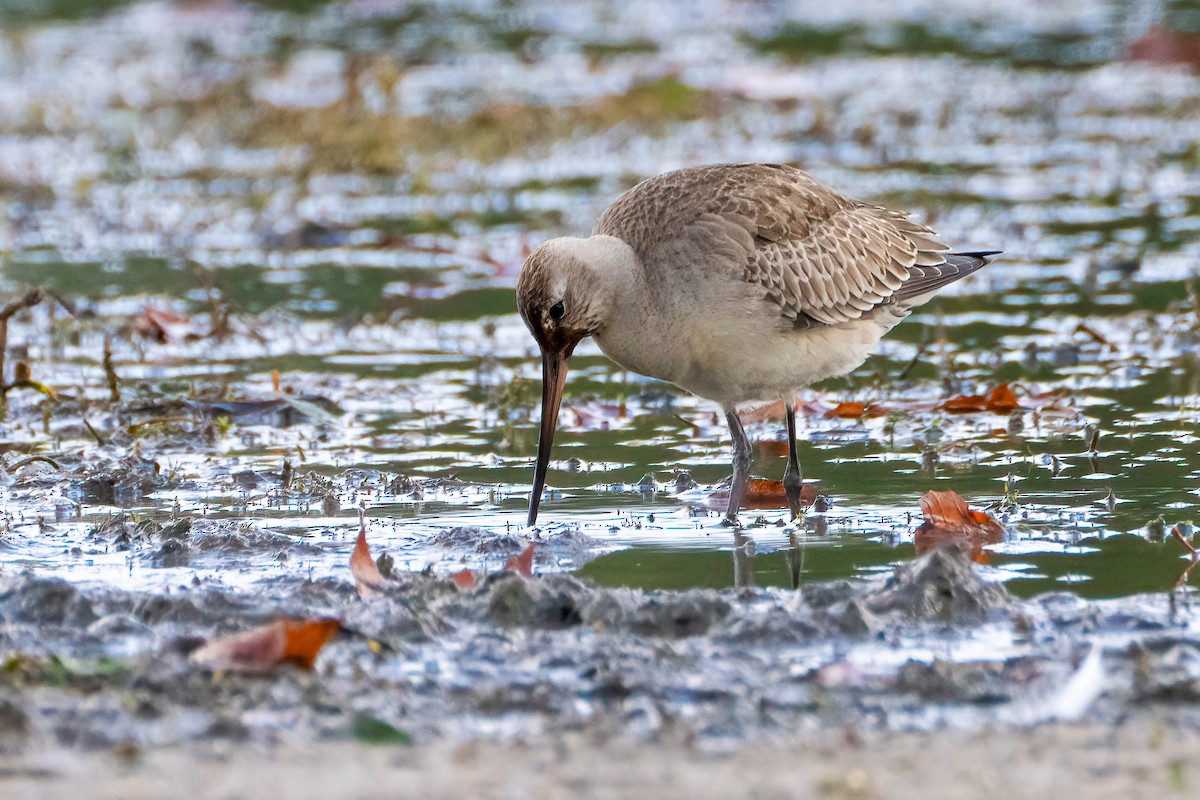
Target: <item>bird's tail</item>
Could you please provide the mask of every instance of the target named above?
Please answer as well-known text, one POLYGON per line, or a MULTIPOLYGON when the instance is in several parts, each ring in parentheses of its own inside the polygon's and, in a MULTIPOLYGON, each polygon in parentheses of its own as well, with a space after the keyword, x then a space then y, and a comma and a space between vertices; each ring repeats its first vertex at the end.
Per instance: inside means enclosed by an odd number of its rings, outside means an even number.
POLYGON ((956 253, 945 255, 945 263, 934 266, 914 266, 910 268, 910 277, 897 291, 891 299, 896 303, 910 306, 919 305, 945 286, 975 272, 990 263, 994 257, 1003 251, 982 251, 980 252, 956 253))

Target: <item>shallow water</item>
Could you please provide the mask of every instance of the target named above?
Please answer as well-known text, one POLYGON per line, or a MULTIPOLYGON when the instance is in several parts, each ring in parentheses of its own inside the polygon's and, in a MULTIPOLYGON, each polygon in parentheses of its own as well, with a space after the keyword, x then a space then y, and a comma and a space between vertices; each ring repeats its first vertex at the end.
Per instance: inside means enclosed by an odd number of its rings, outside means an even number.
MULTIPOLYGON (((713 408, 670 387, 619 371, 590 344, 577 351, 541 519, 546 530, 582 532, 589 546, 540 553, 540 570, 578 570, 601 584, 668 588, 793 583, 868 574, 912 557, 920 493, 951 488, 998 516, 1008 535, 980 556, 988 576, 1024 596, 1062 589, 1095 598, 1171 590, 1187 564, 1169 528, 1197 514, 1200 310, 1191 282, 1200 259, 1200 166, 1195 141, 1200 81, 1188 68, 1124 60, 1128 48, 1160 17, 1139 4, 1084 3, 1059 14, 1035 4, 867 4, 844 10, 700 1, 633 21, 608 2, 412 6, 399 18, 375 3, 313 4, 296 14, 263 7, 132 5, 76 22, 18 15, 0 38, 0 191, 9 207, 0 224, 4 293, 44 285, 76 303, 74 317, 49 302, 12 319, 8 366, 23 360, 61 399, 14 389, 0 431, 8 528, 0 538, 0 563, 59 573, 74 580, 163 589, 197 578, 246 585, 277 574, 343 575, 362 505, 373 550, 390 553, 402 569, 498 568, 506 557, 433 544, 432 535, 459 525, 521 533, 536 436, 537 353, 514 310, 513 289, 523 254, 546 236, 583 233, 606 203, 639 178, 688 163, 786 159, 852 195, 911 209, 961 249, 1005 249, 1004 258, 913 316, 856 375, 806 392, 812 402, 877 401, 892 413, 860 422, 810 412, 801 419, 801 463, 833 506, 793 527, 782 510, 744 511, 750 545, 736 550, 707 493, 728 474, 728 438, 713 408), (157 540, 115 544, 94 531, 116 513, 130 519, 230 519, 271 537, 168 566, 157 540), (1015 415, 949 415, 935 407, 950 396, 985 392, 1002 381, 1016 381, 1024 408, 1015 415), (164 345, 136 335, 133 323, 146 307, 187 316, 164 345), (110 404, 101 361, 109 336, 123 401, 110 404), (230 335, 210 337, 212 297, 230 313, 230 335), (260 414, 213 404, 232 400, 274 401, 260 414), (14 465, 31 453, 54 460, 14 465)), ((763 446, 754 471, 776 479, 783 471, 778 420, 751 426, 763 446)))

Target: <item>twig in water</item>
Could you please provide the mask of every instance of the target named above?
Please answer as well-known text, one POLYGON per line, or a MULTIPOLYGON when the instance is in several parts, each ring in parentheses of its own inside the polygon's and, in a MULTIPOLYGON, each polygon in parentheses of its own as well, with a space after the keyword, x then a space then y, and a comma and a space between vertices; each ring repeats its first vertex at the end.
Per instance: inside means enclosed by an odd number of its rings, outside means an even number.
POLYGON ((19 311, 39 304, 44 299, 44 293, 42 289, 36 288, 30 290, 22 297, 12 301, 0 308, 0 382, 3 382, 3 377, 5 373, 5 362, 7 350, 8 326, 9 319, 19 311))
POLYGON ((105 336, 102 364, 111 399, 113 403, 120 403, 121 399, 119 384, 119 379, 115 371, 110 336, 105 336))
POLYGON ((83 423, 92 436, 96 439, 97 443, 102 447, 107 445, 107 441, 92 425, 85 415, 82 418, 83 423))
POLYGON ((925 353, 931 343, 932 339, 928 332, 928 328, 924 328, 921 339, 918 344, 916 352, 911 360, 898 375, 896 381, 904 381, 925 353))
POLYGON ((57 470, 61 470, 61 465, 54 460, 47 456, 39 455, 32 455, 16 462, 6 468, 10 472, 14 472, 27 465, 37 462, 42 462, 47 464, 57 470))

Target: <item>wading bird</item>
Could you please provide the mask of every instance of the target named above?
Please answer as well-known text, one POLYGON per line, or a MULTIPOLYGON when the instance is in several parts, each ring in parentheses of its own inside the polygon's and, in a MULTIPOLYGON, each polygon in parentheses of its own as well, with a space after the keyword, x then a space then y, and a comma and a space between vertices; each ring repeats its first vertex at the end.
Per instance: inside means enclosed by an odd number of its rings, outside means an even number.
POLYGON ((941 288, 985 266, 996 252, 950 253, 929 228, 909 220, 906 213, 846 198, 799 169, 777 164, 729 164, 682 169, 644 181, 623 194, 603 213, 589 238, 555 238, 540 245, 524 263, 517 287, 518 310, 541 349, 543 372, 540 437, 527 523, 536 523, 570 357, 580 341, 591 335, 605 354, 626 369, 669 382, 722 406, 733 440, 733 472, 726 517, 735 524, 749 474, 753 452, 737 413, 737 405, 784 400, 789 451, 783 483, 793 515, 800 513, 801 471, 796 449, 795 396, 801 387, 855 370, 875 348, 882 336, 941 288))

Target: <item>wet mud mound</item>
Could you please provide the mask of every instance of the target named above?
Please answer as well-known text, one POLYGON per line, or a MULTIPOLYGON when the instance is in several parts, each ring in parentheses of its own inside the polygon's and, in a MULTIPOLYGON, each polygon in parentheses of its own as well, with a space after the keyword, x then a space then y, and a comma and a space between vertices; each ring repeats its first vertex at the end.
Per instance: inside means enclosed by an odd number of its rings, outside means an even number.
POLYGON ((0 742, 7 749, 43 743, 88 747, 128 744, 153 747, 206 738, 271 742, 353 737, 366 717, 420 740, 456 736, 542 737, 580 730, 610 741, 712 740, 752 741, 779 731, 827 727, 895 730, 1075 719, 1115 720, 1148 704, 1172 703, 1172 713, 1192 724, 1200 677, 1195 634, 1155 597, 1091 605, 1068 594, 1017 602, 998 584, 983 581, 964 552, 938 550, 873 581, 811 585, 798 592, 768 589, 660 591, 603 588, 568 575, 488 574, 468 589, 428 573, 396 574, 385 593, 362 601, 347 581, 268 580, 252 592, 201 583, 156 595, 75 586, 57 579, 21 574, 0 575, 0 642, 9 655, 0 679, 0 713, 26 734, 0 742), (312 672, 284 665, 253 676, 204 669, 188 660, 202 642, 279 619, 340 619, 341 631, 320 653, 312 672))

